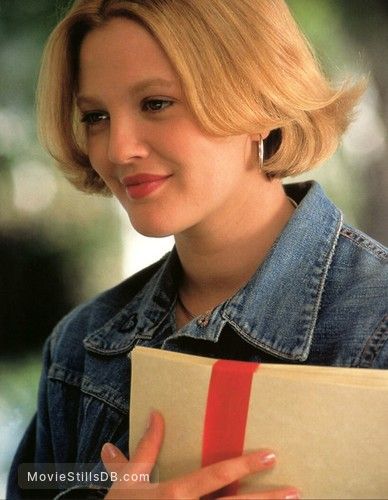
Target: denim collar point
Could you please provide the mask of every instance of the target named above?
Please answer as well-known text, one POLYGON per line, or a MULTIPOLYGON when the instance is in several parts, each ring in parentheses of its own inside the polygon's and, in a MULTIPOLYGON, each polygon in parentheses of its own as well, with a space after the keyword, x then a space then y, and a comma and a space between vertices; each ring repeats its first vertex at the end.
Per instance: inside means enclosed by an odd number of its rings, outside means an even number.
POLYGON ((85 337, 83 343, 86 350, 102 354, 118 354, 130 350, 134 343, 136 327, 138 322, 136 313, 131 313, 131 311, 127 309, 123 309, 122 311, 100 328, 85 337))
POLYGON ((152 278, 138 294, 112 318, 100 328, 94 331, 86 337, 83 342, 86 350, 103 354, 117 354, 129 351, 131 349, 138 338, 151 338, 166 315, 166 311, 171 309, 169 294, 165 291, 158 293, 159 288, 163 282, 163 290, 167 284, 169 289, 173 287, 173 283, 167 279, 164 279, 166 274, 170 279, 170 272, 171 260, 175 254, 173 250, 168 257, 152 278), (152 306, 148 307, 148 300, 144 306, 144 297, 150 298, 155 296, 157 294, 157 298, 152 306))

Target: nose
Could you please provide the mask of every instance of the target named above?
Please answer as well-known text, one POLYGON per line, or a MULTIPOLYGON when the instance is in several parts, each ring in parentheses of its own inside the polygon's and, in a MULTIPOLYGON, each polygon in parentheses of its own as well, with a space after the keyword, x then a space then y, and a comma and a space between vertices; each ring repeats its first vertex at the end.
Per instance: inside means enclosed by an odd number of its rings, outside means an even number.
POLYGON ((111 163, 118 165, 122 165, 130 163, 135 159, 146 158, 149 153, 149 147, 145 140, 144 128, 132 118, 127 116, 123 116, 119 118, 113 118, 111 115, 110 120, 110 125, 108 151, 108 158, 111 163))

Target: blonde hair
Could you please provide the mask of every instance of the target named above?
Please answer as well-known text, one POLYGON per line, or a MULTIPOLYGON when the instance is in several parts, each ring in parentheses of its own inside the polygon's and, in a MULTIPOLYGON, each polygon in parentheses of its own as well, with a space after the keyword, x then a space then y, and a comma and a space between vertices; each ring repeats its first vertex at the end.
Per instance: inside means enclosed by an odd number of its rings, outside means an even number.
POLYGON ((284 0, 77 0, 64 18, 53 31, 46 46, 38 86, 38 130, 42 142, 74 185, 82 191, 108 193, 105 184, 92 167, 86 152, 85 137, 80 128, 78 112, 76 108, 77 83, 80 47, 86 34, 115 17, 127 17, 138 22, 152 33, 164 50, 180 78, 189 109, 204 131, 219 136, 254 134, 266 129, 272 131, 265 141, 264 172, 278 178, 300 173, 327 159, 336 149, 340 138, 352 118, 353 108, 365 87, 365 82, 333 88, 323 74, 306 39, 293 19, 284 0))

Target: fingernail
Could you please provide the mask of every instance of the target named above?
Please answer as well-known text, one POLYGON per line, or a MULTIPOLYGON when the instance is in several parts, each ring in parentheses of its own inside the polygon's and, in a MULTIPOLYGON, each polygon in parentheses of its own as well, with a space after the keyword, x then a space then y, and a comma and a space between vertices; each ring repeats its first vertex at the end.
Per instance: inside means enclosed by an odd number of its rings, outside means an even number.
POLYGON ((284 500, 296 500, 301 498, 301 495, 299 491, 297 490, 289 490, 291 491, 287 492, 286 496, 284 496, 284 500))
POLYGON ((105 443, 103 447, 103 451, 106 456, 110 459, 115 459, 117 455, 116 448, 110 443, 105 443))
POLYGON ((259 457, 260 463, 265 466, 270 466, 274 464, 276 460, 276 456, 275 456, 274 452, 270 451, 266 452, 263 452, 259 457))

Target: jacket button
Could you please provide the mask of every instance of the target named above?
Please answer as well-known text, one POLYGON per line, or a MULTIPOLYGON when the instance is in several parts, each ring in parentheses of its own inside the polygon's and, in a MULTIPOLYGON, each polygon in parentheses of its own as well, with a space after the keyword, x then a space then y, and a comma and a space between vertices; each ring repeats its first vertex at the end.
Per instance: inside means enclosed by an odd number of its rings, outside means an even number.
POLYGON ((206 327, 208 324, 210 320, 210 313, 203 315, 197 320, 197 325, 201 327, 206 327))
POLYGON ((127 331, 131 330, 136 324, 137 322, 137 316, 138 315, 134 314, 129 317, 129 319, 120 327, 120 331, 124 332, 127 331))

